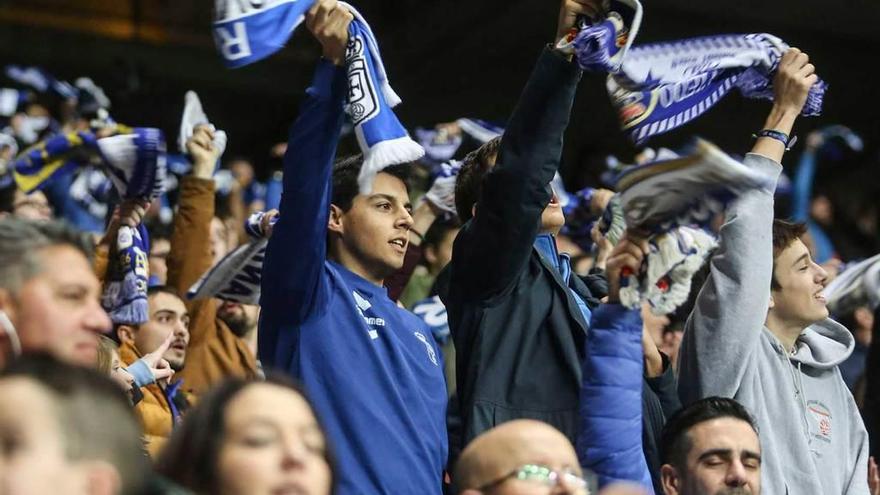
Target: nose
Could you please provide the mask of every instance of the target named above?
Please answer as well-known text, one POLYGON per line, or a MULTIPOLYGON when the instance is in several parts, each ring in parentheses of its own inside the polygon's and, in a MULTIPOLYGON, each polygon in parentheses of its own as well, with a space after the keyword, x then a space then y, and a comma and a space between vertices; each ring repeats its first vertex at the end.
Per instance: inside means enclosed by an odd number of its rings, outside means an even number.
POLYGON ((133 375, 126 370, 121 370, 122 373, 125 381, 128 385, 130 390, 133 385, 134 383, 134 379, 133 375))
POLYGON ((83 322, 87 330, 101 334, 109 332, 112 328, 112 323, 107 313, 101 306, 97 300, 89 302, 83 322))
POLYGON ((415 223, 411 214, 405 207, 402 211, 402 215, 399 217, 397 226, 404 229, 409 230, 412 226, 415 223))
POLYGON ((740 461, 735 461, 731 463, 726 476, 725 482, 728 487, 737 487, 745 485, 747 479, 745 466, 740 461))
POLYGON ((174 334, 175 338, 182 338, 188 342, 189 338, 189 332, 186 324, 180 319, 178 319, 175 325, 174 330, 174 334))
POLYGON ((828 274, 826 270, 820 265, 814 263, 816 268, 816 282, 824 286, 828 278, 828 274))
POLYGON ((282 465, 286 468, 302 467, 307 455, 307 450, 301 438, 291 438, 289 437, 282 440, 282 465))

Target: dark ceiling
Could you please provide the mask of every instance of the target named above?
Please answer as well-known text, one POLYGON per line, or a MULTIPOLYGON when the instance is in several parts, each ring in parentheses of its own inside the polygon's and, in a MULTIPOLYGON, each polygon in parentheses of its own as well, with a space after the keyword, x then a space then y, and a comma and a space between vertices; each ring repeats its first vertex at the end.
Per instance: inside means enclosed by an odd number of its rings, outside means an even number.
MULTIPOLYGON (((270 144, 284 139, 284 130, 296 114, 296 103, 309 81, 318 45, 300 28, 284 51, 263 62, 233 71, 223 69, 210 38, 211 3, 167 0, 0 0, 0 62, 37 64, 66 79, 89 74, 109 92, 117 119, 131 124, 160 126, 174 136, 185 89, 198 90, 210 116, 231 133, 230 153, 252 155, 264 170, 275 166, 266 156, 270 144)), ((549 0, 366 0, 353 2, 369 20, 380 41, 391 82, 404 100, 398 113, 408 126, 424 125, 470 116, 503 121, 510 111, 540 49, 554 34, 558 2, 549 0)), ((645 19, 638 41, 643 42, 729 32, 771 32, 810 53, 820 74, 831 84, 823 117, 802 122, 800 133, 822 124, 844 123, 861 132, 872 146, 880 135, 876 114, 875 68, 880 40, 880 2, 863 0, 831 3, 814 0, 719 0, 700 2, 685 0, 644 1, 645 19)), ((584 79, 567 136, 565 175, 570 187, 581 186, 595 176, 608 152, 626 155, 633 151, 619 133, 605 93, 603 77, 588 74, 584 79)), ((732 96, 696 123, 655 141, 652 145, 672 145, 697 132, 737 154, 747 150, 751 133, 762 124, 767 104, 732 96)))

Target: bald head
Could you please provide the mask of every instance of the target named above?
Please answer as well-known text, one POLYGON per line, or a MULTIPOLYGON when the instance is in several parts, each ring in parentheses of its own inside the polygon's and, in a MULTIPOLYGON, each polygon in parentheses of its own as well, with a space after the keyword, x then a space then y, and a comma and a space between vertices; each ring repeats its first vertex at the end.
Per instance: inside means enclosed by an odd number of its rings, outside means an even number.
POLYGON ((456 488, 455 493, 463 493, 470 489, 474 489, 501 478, 524 464, 541 464, 556 470, 570 469, 577 473, 581 472, 575 450, 569 441, 561 432, 542 422, 531 420, 516 420, 504 423, 484 433, 476 438, 464 449, 455 468, 453 482, 456 488))

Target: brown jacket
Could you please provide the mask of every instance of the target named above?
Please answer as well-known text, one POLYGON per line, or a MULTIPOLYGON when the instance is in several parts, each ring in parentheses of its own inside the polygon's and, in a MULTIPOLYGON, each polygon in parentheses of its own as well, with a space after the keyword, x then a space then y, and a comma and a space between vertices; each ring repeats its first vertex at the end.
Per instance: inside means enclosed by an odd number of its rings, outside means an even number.
MULTIPOLYGON (((223 321, 217 318, 218 300, 213 298, 186 302, 190 317, 190 341, 187 351, 185 368, 175 376, 184 379, 184 389, 198 395, 228 376, 255 377, 257 372, 256 360, 244 340, 236 336, 223 321)), ((168 259, 168 276, 167 285, 177 290, 184 298, 187 291, 212 265, 210 234, 210 226, 214 213, 214 180, 185 177, 181 182, 179 209, 175 216, 174 227, 168 259)))
MULTIPOLYGON (((174 425, 171 407, 162 389, 156 383, 141 388, 143 399, 136 405, 134 410, 143 428, 145 445, 151 457, 155 459, 170 436, 174 425)), ((129 366, 142 357, 135 347, 126 343, 121 343, 119 351, 120 359, 125 365, 129 366)), ((194 398, 182 390, 177 394, 189 404, 193 403, 194 398)))

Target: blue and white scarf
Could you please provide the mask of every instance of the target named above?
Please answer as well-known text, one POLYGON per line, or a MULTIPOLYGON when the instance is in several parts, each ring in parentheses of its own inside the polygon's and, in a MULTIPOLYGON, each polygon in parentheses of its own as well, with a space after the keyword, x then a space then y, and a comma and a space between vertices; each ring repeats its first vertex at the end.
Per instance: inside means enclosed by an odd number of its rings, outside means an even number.
MULTIPOLYGON (((630 50, 619 73, 610 75, 607 82, 609 94, 618 111, 622 126, 639 143, 685 124, 705 113, 735 87, 747 98, 773 99, 772 78, 788 45, 774 35, 762 34, 722 35, 637 46, 630 50)), ((802 112, 805 116, 819 116, 827 84, 820 80, 811 89, 802 112)))
POLYGON ((228 254, 198 280, 189 290, 187 294, 188 299, 217 298, 252 305, 258 304, 261 291, 261 280, 262 268, 268 239, 258 239, 245 244, 228 254))
POLYGON ((825 287, 822 294, 826 299, 829 310, 836 315, 842 315, 855 309, 860 306, 866 305, 870 307, 872 311, 880 304, 880 265, 880 254, 856 263, 848 264, 835 279, 825 287))
POLYGON ((166 172, 164 134, 157 128, 130 128, 119 126, 119 134, 99 139, 91 131, 84 131, 55 135, 27 150, 17 157, 13 165, 15 180, 25 194, 41 188, 56 175, 70 172, 87 163, 91 156, 97 155, 120 196, 126 198, 153 198, 162 193, 166 172))
POLYGON ((66 81, 59 80, 44 70, 34 67, 24 67, 12 64, 5 66, 5 73, 7 77, 19 83, 30 87, 40 93, 46 93, 51 92, 65 99, 76 98, 78 93, 76 88, 66 81))
MULTIPOLYGON (((361 194, 368 193, 372 188, 373 179, 378 172, 388 166, 416 161, 424 155, 424 149, 412 140, 391 109, 402 101, 389 84, 375 37, 365 19, 350 5, 340 2, 342 6, 350 10, 354 17, 349 27, 349 39, 346 55, 346 61, 349 83, 349 94, 346 110, 353 123, 357 140, 364 155, 364 161, 358 180, 361 194)), ((314 0, 274 0, 256 6, 225 0, 217 0, 216 7, 217 19, 214 24, 215 41, 228 67, 241 67, 266 57, 283 47, 312 4, 314 0)))
POLYGON ((422 300, 413 305, 411 312, 423 320, 430 329, 435 340, 440 345, 446 344, 451 336, 446 308, 439 296, 435 295, 422 300))
POLYGON ((628 168, 617 179, 616 189, 620 194, 627 227, 654 233, 666 232, 678 226, 705 225, 733 199, 745 191, 759 187, 768 187, 770 182, 768 178, 735 160, 708 141, 697 139, 680 157, 655 161, 628 168))
POLYGON ((121 226, 118 231, 115 257, 110 260, 108 280, 105 284, 101 299, 102 305, 109 315, 113 324, 138 325, 148 321, 149 317, 147 296, 149 273, 148 265, 149 239, 146 228, 142 223, 135 228, 121 226))
POLYGON ((464 133, 470 136, 481 143, 485 143, 503 134, 504 130, 502 126, 496 124, 485 120, 469 118, 460 118, 455 121, 464 133))
POLYGON ((585 71, 614 73, 620 70, 622 64, 638 33, 642 21, 643 11, 641 4, 638 0, 612 0, 609 4, 609 11, 602 17, 595 19, 582 18, 580 27, 572 30, 567 36, 559 41, 556 47, 564 52, 574 54, 580 67, 585 71))

